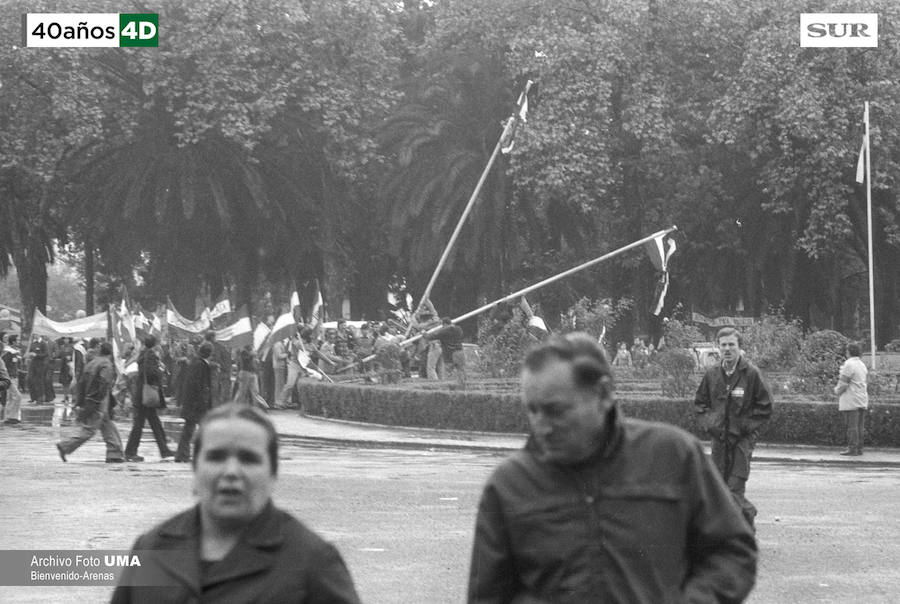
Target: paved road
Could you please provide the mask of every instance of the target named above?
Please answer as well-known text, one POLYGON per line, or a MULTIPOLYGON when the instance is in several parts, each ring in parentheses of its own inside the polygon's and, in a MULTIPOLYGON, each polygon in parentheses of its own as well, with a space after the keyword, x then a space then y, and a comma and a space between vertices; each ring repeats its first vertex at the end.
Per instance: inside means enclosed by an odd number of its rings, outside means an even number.
MULTIPOLYGON (((336 545, 344 554, 365 603, 425 604, 462 602, 476 504, 482 482, 503 454, 484 451, 435 451, 408 449, 373 449, 296 440, 284 444, 276 502, 308 523, 336 545)), ((896 501, 900 488, 900 471, 893 468, 760 463, 755 466, 748 494, 760 508, 758 527, 762 554, 759 582, 750 602, 896 602, 900 593, 900 529, 896 501)), ((102 440, 90 441, 64 464, 55 456, 53 427, 0 428, 0 549, 127 549, 139 532, 190 504, 191 474, 188 466, 151 459, 152 442, 141 445, 149 460, 141 464, 105 465, 102 440)), ((109 596, 109 588, 38 588, 0 587, 0 602, 102 602, 109 596)))

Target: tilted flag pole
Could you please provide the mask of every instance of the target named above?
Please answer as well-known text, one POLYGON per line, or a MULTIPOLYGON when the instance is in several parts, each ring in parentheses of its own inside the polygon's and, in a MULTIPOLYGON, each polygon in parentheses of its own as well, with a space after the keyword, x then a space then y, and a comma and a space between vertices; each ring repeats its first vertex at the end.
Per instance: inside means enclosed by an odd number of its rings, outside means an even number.
MULTIPOLYGON (((594 259, 581 264, 544 280, 503 297, 453 319, 450 323, 455 324, 480 314, 502 303, 512 300, 585 269, 593 266, 629 250, 642 245, 657 238, 661 238, 677 230, 677 226, 673 226, 653 234, 594 259)), ((438 325, 427 331, 405 339, 398 344, 402 347, 414 343, 427 334, 433 333, 443 326, 438 325)), ((362 360, 347 366, 337 372, 342 372, 354 367, 361 363, 369 362, 374 359, 376 355, 370 355, 362 360)))
MULTIPOLYGON (((519 120, 525 122, 528 105, 528 93, 533 84, 533 80, 528 80, 523 91, 518 98, 516 109, 508 119, 501 134, 468 202, 444 250, 413 315, 417 314, 429 298, 436 280, 448 258, 451 250, 457 239, 467 218, 473 207, 480 193, 482 187, 498 155, 502 151, 507 154, 512 148, 519 120)), ((407 329, 405 336, 408 338, 413 326, 411 322, 407 329)))
POLYGON ((877 369, 875 321, 874 274, 873 249, 873 223, 871 193, 870 137, 869 116, 869 104, 867 100, 864 104, 864 113, 865 135, 864 141, 865 155, 865 172, 867 215, 868 262, 870 332, 871 363, 873 372, 877 369))

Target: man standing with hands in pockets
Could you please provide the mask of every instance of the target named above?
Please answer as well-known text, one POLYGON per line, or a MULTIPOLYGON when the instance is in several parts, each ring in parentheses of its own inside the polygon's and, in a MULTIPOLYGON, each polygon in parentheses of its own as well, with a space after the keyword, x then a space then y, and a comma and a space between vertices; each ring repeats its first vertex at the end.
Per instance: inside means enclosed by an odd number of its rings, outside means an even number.
POLYGON ((772 411, 772 400, 767 387, 758 369, 745 358, 741 349, 741 336, 734 327, 724 327, 717 332, 716 340, 722 360, 721 364, 708 368, 695 395, 695 404, 700 424, 712 438, 712 458, 748 522, 753 526, 757 510, 745 497, 746 482, 749 476, 752 453, 760 430, 770 419, 772 411))

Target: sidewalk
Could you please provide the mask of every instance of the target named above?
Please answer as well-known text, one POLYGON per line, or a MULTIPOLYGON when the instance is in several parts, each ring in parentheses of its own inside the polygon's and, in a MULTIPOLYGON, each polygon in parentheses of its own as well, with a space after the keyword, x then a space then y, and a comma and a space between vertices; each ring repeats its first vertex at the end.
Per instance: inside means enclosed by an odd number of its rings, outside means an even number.
MULTIPOLYGON (((459 431, 379 425, 300 415, 297 410, 272 410, 269 414, 280 436, 286 440, 308 440, 337 445, 351 445, 374 448, 400 448, 473 451, 506 454, 521 448, 527 437, 522 434, 459 431)), ((900 448, 868 448, 860 457, 846 457, 839 454, 844 447, 823 447, 803 445, 781 445, 758 443, 754 452, 753 461, 785 462, 789 463, 859 465, 882 467, 900 467, 900 448)), ((23 420, 49 424, 54 408, 47 405, 40 407, 32 407, 26 418, 23 405, 23 420)), ((170 439, 178 440, 183 419, 166 415, 160 417, 170 439)), ((129 420, 118 420, 120 433, 127 434, 130 424, 129 420)), ((149 426, 145 426, 144 439, 152 440, 149 426)), ((57 413, 61 412, 61 404, 57 403, 57 413)))

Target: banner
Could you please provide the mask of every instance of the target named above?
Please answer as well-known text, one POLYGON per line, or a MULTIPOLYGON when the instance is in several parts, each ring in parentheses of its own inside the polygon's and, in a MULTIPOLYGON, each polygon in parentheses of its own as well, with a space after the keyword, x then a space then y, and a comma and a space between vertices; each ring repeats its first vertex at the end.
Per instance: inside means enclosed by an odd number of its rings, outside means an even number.
POLYGON ((216 303, 210 311, 209 315, 211 319, 215 319, 225 314, 232 312, 232 308, 230 302, 228 298, 224 298, 216 303))
POLYGON ((739 327, 743 327, 750 326, 757 322, 757 319, 750 317, 737 317, 723 316, 714 318, 710 318, 696 312, 692 312, 692 322, 705 324, 714 327, 724 327, 728 326, 739 327))
POLYGON ((32 334, 45 336, 55 340, 61 337, 71 337, 77 339, 98 337, 105 338, 108 334, 108 322, 107 313, 103 312, 79 319, 63 322, 52 321, 43 315, 39 310, 35 308, 32 326, 32 334))
POLYGON ((168 327, 170 331, 174 329, 179 332, 188 336, 202 334, 210 328, 211 323, 208 309, 204 311, 202 315, 199 319, 191 321, 178 313, 170 299, 167 299, 166 318, 168 327))

